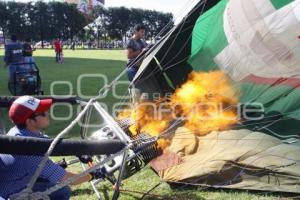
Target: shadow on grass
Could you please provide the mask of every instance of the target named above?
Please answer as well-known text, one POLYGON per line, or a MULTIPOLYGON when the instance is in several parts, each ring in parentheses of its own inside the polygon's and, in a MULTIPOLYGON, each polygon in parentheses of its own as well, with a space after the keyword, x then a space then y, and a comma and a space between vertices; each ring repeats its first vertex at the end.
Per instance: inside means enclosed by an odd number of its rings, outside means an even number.
POLYGON ((155 192, 153 191, 156 189, 160 186, 162 182, 160 182, 154 186, 146 192, 135 191, 127 190, 121 190, 122 196, 129 196, 135 199, 142 200, 184 200, 182 199, 187 200, 192 199, 190 200, 196 199, 203 200, 206 198, 201 197, 193 192, 195 191, 188 191, 184 190, 175 193, 162 195, 158 194, 155 192))
POLYGON ((186 192, 181 194, 163 195, 150 194, 144 195, 141 198, 141 195, 135 194, 133 193, 135 192, 129 192, 131 191, 125 192, 127 191, 122 191, 121 195, 124 197, 130 197, 139 200, 196 200, 194 199, 201 200, 205 200, 205 198, 201 197, 199 197, 199 195, 189 193, 191 192, 186 192))
POLYGON ((163 195, 147 194, 146 196, 142 196, 138 194, 134 194, 134 192, 130 192, 122 191, 121 195, 123 196, 121 197, 130 197, 139 200, 190 200, 195 199, 200 200, 204 200, 206 199, 195 194, 191 194, 190 192, 183 193, 181 194, 163 195))
POLYGON ((279 192, 269 191, 251 190, 233 189, 221 188, 223 189, 218 188, 208 187, 202 186, 192 185, 177 183, 168 183, 173 192, 177 192, 189 190, 192 192, 196 192, 194 191, 201 192, 219 192, 240 194, 244 193, 251 194, 264 197, 267 196, 277 198, 294 198, 298 199, 300 196, 300 194, 287 192, 279 192))
POLYGON ((87 188, 83 189, 76 189, 72 190, 72 196, 75 196, 85 194, 93 195, 94 193, 95 192, 91 189, 87 188))
POLYGON ((180 194, 168 195, 160 197, 154 197, 150 195, 145 197, 141 199, 141 198, 138 200, 197 200, 195 199, 200 200, 205 200, 205 198, 203 197, 199 197, 198 195, 187 193, 183 194, 180 194))
POLYGON ((106 185, 104 185, 99 191, 103 196, 105 200, 109 200, 110 198, 109 193, 111 190, 111 185, 110 187, 106 185))

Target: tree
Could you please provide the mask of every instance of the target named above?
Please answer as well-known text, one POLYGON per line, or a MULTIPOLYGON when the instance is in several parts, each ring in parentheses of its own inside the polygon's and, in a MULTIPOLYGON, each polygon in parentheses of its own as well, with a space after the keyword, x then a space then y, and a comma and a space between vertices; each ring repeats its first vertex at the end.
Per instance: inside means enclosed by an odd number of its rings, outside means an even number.
POLYGON ((9 12, 7 7, 7 3, 5 2, 0 2, 0 29, 3 33, 4 40, 5 42, 5 36, 8 32, 8 26, 9 12))
POLYGON ((19 39, 24 39, 24 35, 22 33, 25 26, 25 20, 26 22, 25 13, 25 5, 24 3, 10 2, 11 1, 7 2, 7 9, 9 13, 7 21, 7 26, 9 33, 9 34, 13 34, 17 35, 19 39))
POLYGON ((128 16, 132 15, 131 10, 130 10, 124 7, 119 7, 121 8, 110 8, 108 9, 107 22, 106 26, 107 32, 112 39, 122 39, 123 36, 126 32, 130 26, 130 20, 128 16))
POLYGON ((72 5, 65 6, 65 17, 66 15, 65 23, 66 27, 65 25, 66 34, 67 38, 71 39, 72 42, 74 37, 74 36, 87 25, 87 20, 83 14, 83 13, 78 10, 75 4, 70 4, 72 5))
POLYGON ((92 24, 92 26, 96 31, 97 41, 97 45, 98 49, 100 46, 100 42, 101 38, 106 39, 104 38, 107 33, 107 29, 106 27, 108 18, 107 17, 108 12, 107 11, 103 6, 95 6, 91 11, 89 15, 89 19, 95 19, 92 24))
POLYGON ((66 7, 62 6, 62 3, 53 1, 49 3, 51 17, 50 18, 50 25, 49 25, 51 28, 49 34, 51 35, 52 39, 59 37, 62 37, 64 34, 64 29, 66 24, 65 21, 66 16, 65 15, 65 8, 66 7))
POLYGON ((77 8, 75 4, 61 3, 62 2, 53 1, 46 3, 42 1, 25 3, 7 1, 0 1, 0 28, 4 33, 4 35, 15 33, 22 40, 30 37, 32 39, 36 41, 41 39, 42 43, 42 47, 44 47, 44 40, 51 40, 57 37, 61 37, 65 40, 73 40, 75 36, 84 39, 84 37, 91 39, 97 39, 98 48, 101 39, 112 39, 123 40, 133 28, 137 24, 144 24, 146 28, 146 38, 151 39, 156 35, 171 21, 171 25, 173 25, 172 21, 173 17, 170 13, 163 13, 149 10, 135 9, 128 9, 124 7, 112 8, 105 9, 104 7, 100 6, 93 7, 90 13, 81 13, 77 8))
POLYGON ((146 29, 146 38, 149 39, 155 37, 168 23, 169 25, 168 31, 173 25, 173 17, 171 13, 164 13, 155 11, 138 9, 129 9, 122 7, 117 8, 109 8, 107 12, 106 26, 105 27, 109 35, 113 39, 121 39, 125 36, 127 32, 133 32, 133 27, 137 24, 141 24, 145 25, 146 29))
POLYGON ((43 2, 39 1, 35 3, 34 8, 34 9, 31 21, 32 21, 32 25, 34 28, 35 33, 36 31, 36 38, 42 42, 42 48, 44 48, 44 41, 48 39, 48 40, 51 39, 51 35, 47 33, 50 29, 49 25, 51 24, 51 13, 48 4, 47 4, 43 2))

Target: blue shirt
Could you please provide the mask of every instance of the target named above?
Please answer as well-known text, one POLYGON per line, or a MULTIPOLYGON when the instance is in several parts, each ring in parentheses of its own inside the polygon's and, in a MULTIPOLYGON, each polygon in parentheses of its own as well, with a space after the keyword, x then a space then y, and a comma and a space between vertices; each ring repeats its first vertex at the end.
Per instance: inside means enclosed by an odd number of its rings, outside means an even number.
POLYGON ((12 42, 5 45, 5 53, 4 60, 7 65, 14 63, 19 63, 23 61, 23 46, 18 42, 12 42))
MULTIPOLYGON (((42 156, 26 156, 20 155, 0 154, 0 196, 7 198, 12 194, 16 193, 24 189, 31 179, 35 172, 39 164, 43 158, 42 156)), ((39 177, 50 181, 48 182, 56 183, 60 181, 66 173, 65 169, 54 163, 49 159, 46 164, 39 177)), ((16 126, 9 131, 7 135, 20 136, 30 137, 49 138, 41 133, 35 134, 25 129, 19 130, 16 126)))
MULTIPOLYGON (((130 39, 128 43, 127 42, 127 47, 125 48, 129 49, 129 48, 133 50, 134 52, 138 51, 142 51, 143 49, 147 47, 147 45, 143 40, 139 39, 132 39, 134 38, 130 39)), ((131 65, 132 63, 135 59, 136 58, 131 58, 133 59, 128 59, 127 64, 127 66, 131 65)), ((134 65, 136 66, 130 66, 133 67, 138 68, 139 64, 134 65)))

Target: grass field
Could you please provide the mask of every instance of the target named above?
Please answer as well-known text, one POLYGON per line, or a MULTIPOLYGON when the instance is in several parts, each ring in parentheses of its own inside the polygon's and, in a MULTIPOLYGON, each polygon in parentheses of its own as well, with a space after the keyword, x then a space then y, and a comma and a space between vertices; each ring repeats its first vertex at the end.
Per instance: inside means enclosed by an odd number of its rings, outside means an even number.
MULTIPOLYGON (((34 57, 39 68, 42 81, 42 87, 46 95, 55 94, 66 95, 70 94, 77 95, 80 93, 87 96, 95 96, 103 85, 103 80, 96 77, 90 77, 85 80, 78 86, 78 78, 83 74, 105 74, 108 78, 108 82, 112 80, 124 69, 125 61, 125 53, 120 50, 78 50, 72 51, 68 50, 64 50, 65 64, 56 64, 54 60, 54 54, 53 50, 38 50, 34 53, 34 57), (51 87, 53 88, 51 93, 51 87)), ((218 190, 214 191, 199 187, 195 188, 181 187, 172 190, 169 185, 161 181, 160 178, 149 168, 147 167, 124 181, 120 198, 121 200, 146 199, 150 200, 161 199, 174 199, 178 200, 197 199, 238 199, 242 200, 249 199, 279 199, 280 197, 273 194, 241 192, 241 191, 218 190)), ((73 187, 72 199, 77 200, 90 200, 97 199, 88 183, 73 187)), ((52 126, 45 132, 49 135, 54 136, 71 122, 68 120, 52 120, 52 126)), ((0 67, 0 95, 9 95, 7 87, 7 69, 0 67)), ((112 192, 112 186, 108 183, 104 183, 99 187, 104 199, 110 199, 112 192)), ((55 115, 63 117, 68 115, 69 109, 63 106, 54 110, 55 115)), ((111 107, 114 102, 121 100, 113 98, 111 92, 106 98, 101 101, 111 107)), ((79 137, 79 131, 78 126, 72 130, 70 137, 79 137)), ((126 93, 126 87, 122 86, 117 89, 120 95, 126 93)), ((80 165, 75 165, 70 167, 70 171, 80 171, 80 165)), ((1 60, 3 60, 3 50, 0 51, 1 60)), ((3 109, 3 115, 7 115, 7 111, 3 109)), ((8 127, 12 125, 6 119, 8 127)), ((125 76, 121 80, 127 80, 125 76)), ((58 161, 61 158, 53 158, 58 161)), ((75 106, 72 111, 76 111, 75 106)), ((73 113, 74 118, 76 113, 73 113)))
MULTIPOLYGON (((34 54, 34 58, 39 68, 42 81, 42 88, 44 91, 45 95, 79 95, 81 97, 92 97, 97 95, 99 90, 104 86, 104 80, 100 77, 93 77, 89 75, 101 76, 105 75, 107 79, 106 83, 110 83, 124 68, 125 64, 125 54, 123 50, 114 51, 80 50, 72 51, 64 50, 65 64, 59 64, 55 63, 54 50, 37 50, 34 54), (80 80, 80 75, 85 77, 80 80), (77 82, 83 80, 79 83, 77 82)), ((73 111, 73 118, 78 110, 74 106, 71 111, 68 106, 56 106, 53 111, 55 117, 63 118, 68 116, 73 111)), ((55 135, 65 127, 70 120, 59 119, 61 120, 52 121, 52 126, 45 132, 50 135, 55 135)), ((8 76, 7 69, 0 67, 0 95, 8 95, 10 94, 7 88, 7 78, 8 76)), ((109 92, 107 96, 99 101, 105 103, 109 109, 116 100, 112 96, 112 92, 109 92)), ((122 95, 127 91, 124 85, 117 88, 119 94, 122 95)), ((71 132, 72 136, 76 136, 78 129, 78 127, 71 132)), ((125 75, 121 80, 127 80, 125 75)), ((0 55, 3 56, 3 49, 0 55)), ((0 59, 3 60, 2 56, 0 59)))

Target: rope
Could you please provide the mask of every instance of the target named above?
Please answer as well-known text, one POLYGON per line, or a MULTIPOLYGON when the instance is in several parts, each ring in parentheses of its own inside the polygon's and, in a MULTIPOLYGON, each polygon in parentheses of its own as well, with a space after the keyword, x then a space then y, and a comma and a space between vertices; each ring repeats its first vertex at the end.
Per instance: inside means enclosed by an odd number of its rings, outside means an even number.
MULTIPOLYGON (((95 99, 96 99, 103 95, 104 97, 106 94, 117 81, 127 72, 127 68, 129 68, 136 65, 137 63, 141 62, 144 58, 144 56, 140 56, 144 53, 142 52, 136 57, 139 58, 133 61, 135 62, 130 63, 130 65, 121 72, 110 84, 104 86, 99 90, 98 95, 95 99)), ((159 32, 155 38, 158 38, 162 32, 166 30, 168 26, 170 26, 172 25, 172 21, 169 21, 167 25, 163 27, 163 29, 159 32)), ((161 39, 149 49, 148 52, 151 52, 155 47, 156 49, 157 44, 158 44, 163 40, 161 39)), ((172 48, 170 47, 169 46, 168 51, 172 48)), ((185 4, 188 5, 189 5, 189 3, 185 4)), ((206 0, 205 0, 205 4, 206 2, 206 0)), ((174 40, 175 41, 176 37, 174 40)))
MULTIPOLYGON (((105 158, 96 164, 84 171, 79 174, 73 176, 67 179, 63 182, 56 185, 42 192, 31 193, 34 195, 49 195, 53 192, 62 188, 68 185, 69 185, 80 178, 87 175, 87 174, 100 168, 100 166, 102 166, 107 163, 113 159, 118 156, 123 155, 126 153, 128 156, 129 149, 130 149, 135 146, 133 141, 132 143, 130 143, 122 150, 116 153, 105 158)), ((147 145, 144 145, 146 149, 146 146, 150 146, 154 143, 153 142, 152 140, 151 143, 147 143, 146 141, 142 141, 141 143, 145 143, 147 145)), ((24 196, 22 193, 22 198, 19 199, 22 199, 25 195, 25 191, 24 192, 24 196)), ((26 194, 28 194, 29 193, 31 196, 30 191, 26 194)))
MULTIPOLYGON (((153 70, 151 73, 144 78, 139 80, 141 81, 145 80, 159 72, 161 71, 159 69, 155 69, 157 70, 153 70)), ((189 56, 185 57, 187 58, 182 59, 182 61, 180 61, 170 66, 164 68, 165 72, 168 69, 172 68, 172 67, 177 65, 179 63, 183 61, 185 61, 185 59, 189 58, 189 56)), ((262 39, 266 37, 270 34, 270 31, 266 32, 262 37, 262 39)), ((270 88, 267 88, 266 90, 261 93, 261 94, 256 96, 256 99, 266 91, 270 88)), ((183 50, 185 46, 183 46, 178 50, 181 51, 182 51, 182 48, 183 50)), ((292 11, 292 8, 291 8, 287 14, 292 11)), ((198 49, 199 51, 201 47, 199 47, 198 49)), ((166 64, 166 65, 170 63, 170 61, 166 64)), ((200 22, 199 20, 198 24, 200 22)), ((288 15, 284 16, 285 17, 288 15)), ((174 41, 176 38, 173 40, 174 41)), ((276 80, 275 83, 277 82, 276 80)), ((253 100, 255 100, 254 98, 253 100)))
POLYGON ((48 149, 34 174, 24 190, 19 193, 18 192, 15 196, 17 200, 18 195, 22 196, 26 194, 28 195, 31 191, 32 193, 32 189, 36 181, 40 175, 45 165, 54 149, 56 145, 65 134, 69 132, 69 131, 80 119, 88 109, 91 104, 94 100, 95 99, 91 99, 87 104, 86 106, 71 123, 62 131, 56 136, 48 149))
MULTIPOLYGON (((56 185, 50 188, 49 188, 43 192, 38 192, 32 193, 32 189, 27 187, 27 188, 14 196, 14 199, 25 199, 23 198, 27 197, 30 199, 34 199, 36 197, 34 196, 39 197, 35 199, 39 199, 42 197, 49 195, 53 192, 62 188, 72 183, 82 177, 93 171, 98 169, 106 163, 110 161, 114 158, 121 155, 128 155, 128 152, 130 148, 134 146, 134 142, 130 142, 124 149, 113 155, 111 155, 105 158, 101 161, 79 174, 73 176, 69 178, 63 182, 56 185)), ((147 140, 142 140, 140 145, 142 145, 146 148, 147 146, 151 146, 153 143, 153 141, 149 142, 145 141, 147 140)), ((84 108, 87 109, 88 105, 84 108)))
POLYGON ((40 199, 45 200, 50 200, 50 197, 42 192, 31 193, 33 192, 30 190, 25 189, 25 190, 19 193, 11 195, 9 199, 14 200, 42 200, 40 199))
MULTIPOLYGON (((236 126, 234 127, 241 128, 254 125, 265 124, 269 122, 271 122, 265 126, 264 126, 260 129, 265 129, 270 131, 270 133, 274 135, 276 137, 282 139, 294 139, 293 143, 294 142, 298 141, 300 139, 299 135, 290 135, 286 136, 278 134, 273 131, 272 131, 269 129, 267 127, 279 121, 284 120, 289 120, 287 119, 279 118, 281 119, 265 121, 256 123, 252 123, 244 125, 236 126)), ((155 136, 148 138, 149 140, 150 141, 154 139, 167 138, 171 137, 175 134, 175 130, 173 130, 179 126, 177 125, 180 125, 184 123, 184 119, 180 118, 179 118, 158 136, 155 136)), ((182 132, 177 131, 176 134, 180 134, 181 136, 193 134, 193 133, 197 132, 197 129, 189 129, 186 131, 180 131, 182 132)), ((270 117, 285 115, 293 113, 294 112, 287 112, 289 113, 284 113, 280 115, 275 115, 269 116, 263 119, 272 118, 270 117)), ((234 139, 228 138, 230 139, 221 139, 224 140, 241 140, 239 139, 234 139)), ((242 139, 245 140, 262 140, 260 139, 242 139)), ((176 138, 179 139, 184 139, 186 138, 178 137, 176 138)), ((216 140, 214 139, 205 139, 208 140, 216 140)), ((211 130, 209 126, 207 130, 211 130)), ((136 140, 131 140, 134 141, 136 140)))
POLYGON ((80 178, 87 175, 89 173, 98 169, 99 169, 99 167, 104 165, 106 163, 110 161, 114 158, 123 154, 125 153, 123 152, 128 152, 130 145, 129 145, 122 150, 113 155, 107 157, 103 159, 103 160, 96 164, 79 174, 71 177, 67 179, 63 182, 56 185, 50 188, 43 192, 44 194, 48 195, 55 191, 60 189, 68 185, 69 185, 80 178))
MULTIPOLYGON (((163 62, 165 59, 167 54, 170 50, 181 32, 181 31, 178 31, 171 43, 171 45, 169 45, 166 51, 165 53, 164 51, 164 55, 160 62, 163 62)), ((152 76, 156 73, 161 71, 160 70, 158 67, 158 69, 154 69, 151 71, 150 71, 149 75, 145 76, 147 77, 142 79, 140 74, 140 76, 135 80, 139 80, 141 82, 145 80, 151 76, 152 76)), ((199 16, 203 14, 204 8, 206 4, 206 0, 202 0, 201 2, 196 5, 190 13, 190 15, 193 11, 201 6, 203 6, 201 11, 199 15, 199 16)), ((180 30, 184 31, 192 27, 193 26, 191 26, 186 29, 182 30, 184 23, 187 19, 189 15, 187 15, 184 19, 180 26, 178 26, 180 30)), ((178 52, 182 52, 182 51, 185 47, 187 44, 188 40, 187 40, 184 45, 180 48, 178 52)), ((166 65, 170 63, 176 56, 174 56, 166 65)), ((192 34, 190 34, 189 38, 191 38, 192 34)), ((181 60, 184 61, 184 59, 181 60)), ((166 70, 165 68, 164 70, 166 70)))
POLYGON ((88 169, 79 174, 73 176, 67 179, 63 182, 56 185, 50 188, 49 188, 43 192, 38 192, 32 193, 32 190, 26 189, 21 192, 17 194, 12 195, 10 198, 17 200, 31 199, 35 200, 36 198, 37 200, 45 197, 46 200, 47 200, 48 195, 49 195, 53 192, 62 188, 68 185, 69 185, 80 178, 95 170, 99 169, 99 167, 110 161, 114 158, 123 154, 126 152, 128 153, 128 150, 131 148, 132 144, 129 144, 129 145, 119 152, 113 155, 111 155, 105 158, 101 161, 94 165, 88 169))
POLYGON ((162 198, 162 200, 165 196, 164 195, 152 194, 150 192, 158 187, 162 182, 160 182, 152 188, 150 188, 152 189, 146 192, 143 192, 131 190, 125 189, 120 189, 119 191, 126 194, 127 193, 139 194, 144 195, 140 198, 137 199, 141 200, 143 199, 147 196, 159 198, 162 198))
MULTIPOLYGON (((267 129, 266 127, 262 128, 270 131, 270 133, 279 138, 284 139, 296 139, 294 138, 300 139, 300 137, 298 135, 294 135, 284 136, 274 133, 273 130, 271 133, 270 129, 267 129)), ((176 134, 180 134, 181 136, 193 134, 193 133, 197 132, 197 129, 190 129, 186 131, 180 131, 182 132, 177 131, 176 134)), ((176 133, 172 131, 165 131, 163 135, 162 133, 159 137, 161 138, 166 137, 168 137, 172 135, 176 133)), ((242 125, 237 127, 238 126, 234 126, 237 128, 241 128, 256 124, 263 124, 266 122, 262 122, 258 123, 254 123, 246 125, 242 125)), ((226 140, 240 140, 238 139, 223 139, 226 140)), ((261 140, 259 139, 244 139, 247 140, 261 140)), ((210 130, 208 126, 208 129, 204 129, 204 131, 206 130, 210 130)), ((270 120, 271 123, 273 123, 273 120, 270 120)), ((279 119, 282 120, 288 120, 286 119, 279 119)), ((183 139, 181 138, 176 138, 179 139, 183 139)), ((189 139, 188 137, 187 139, 189 139)))
MULTIPOLYGON (((79 114, 75 120, 71 122, 69 126, 64 129, 54 140, 51 144, 44 158, 38 167, 35 174, 32 178, 30 182, 27 186, 27 187, 19 197, 22 198, 30 196, 30 199, 36 199, 42 197, 42 198, 46 198, 45 194, 50 194, 54 191, 61 188, 54 186, 51 191, 51 188, 46 191, 48 192, 41 192, 29 194, 31 193, 31 189, 36 181, 36 180, 40 174, 48 158, 51 154, 55 146, 62 136, 68 132, 79 120, 86 111, 87 109, 94 100, 99 97, 106 94, 115 83, 126 73, 126 69, 125 69, 108 85, 106 85, 98 91, 98 96, 90 100, 89 102, 83 111, 79 114)), ((98 166, 103 165, 103 163, 101 162, 99 163, 93 167, 83 172, 79 175, 71 178, 63 184, 62 183, 56 186, 58 186, 63 187, 76 180, 80 177, 85 175, 91 171, 93 171, 98 166)), ((167 51, 168 52, 174 43, 179 33, 178 33, 167 51)), ((106 162, 108 161, 103 160, 104 164, 106 162)), ((162 60, 163 61, 165 57, 165 55, 162 60)), ((163 134, 167 134, 169 132, 167 132, 163 134)), ((262 128, 268 128, 266 127, 268 126, 264 127, 262 128)), ((141 57, 139 60, 142 59, 141 57)), ((171 62, 170 60, 169 63, 171 62)))
POLYGON ((91 104, 94 100, 95 99, 91 99, 86 106, 71 123, 60 133, 55 137, 49 148, 35 173, 31 180, 27 186, 30 190, 31 189, 39 176, 45 165, 49 157, 54 149, 56 145, 63 136, 70 131, 73 126, 76 125, 84 114, 88 109, 91 104))

